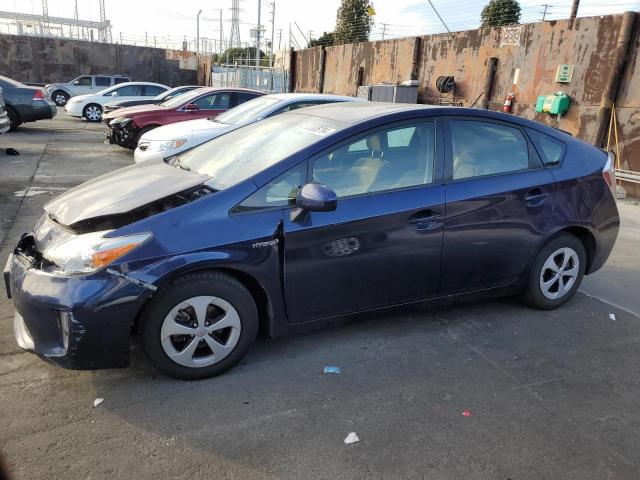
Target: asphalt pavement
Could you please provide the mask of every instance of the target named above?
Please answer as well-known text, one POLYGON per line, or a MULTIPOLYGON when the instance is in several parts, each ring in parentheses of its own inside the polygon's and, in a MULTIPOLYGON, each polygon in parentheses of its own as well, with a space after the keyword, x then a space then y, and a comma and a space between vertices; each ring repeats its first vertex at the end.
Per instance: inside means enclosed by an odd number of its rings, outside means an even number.
MULTIPOLYGON (((52 478, 327 479, 640 479, 640 313, 637 283, 640 278, 640 206, 627 199, 619 205, 624 226, 610 262, 601 271, 585 279, 582 290, 562 309, 550 312, 531 310, 514 299, 488 300, 440 308, 423 308, 365 318, 334 329, 274 340, 259 339, 242 364, 221 377, 195 382, 174 381, 154 371, 134 344, 132 365, 126 369, 78 372, 59 369, 18 348, 12 336, 13 304, 0 292, 0 449, 14 479, 52 478), (323 374, 324 366, 339 366, 341 374, 323 374), (343 443, 350 432, 356 432, 359 442, 343 443), (94 408, 95 398, 105 399, 94 408)), ((60 114, 56 119, 23 126, 17 132, 0 136, 0 148, 13 147, 22 153, 19 157, 0 156, 0 264, 4 262, 21 233, 30 230, 41 214, 44 203, 65 190, 95 176, 132 163, 131 152, 102 143, 103 128, 60 114)))

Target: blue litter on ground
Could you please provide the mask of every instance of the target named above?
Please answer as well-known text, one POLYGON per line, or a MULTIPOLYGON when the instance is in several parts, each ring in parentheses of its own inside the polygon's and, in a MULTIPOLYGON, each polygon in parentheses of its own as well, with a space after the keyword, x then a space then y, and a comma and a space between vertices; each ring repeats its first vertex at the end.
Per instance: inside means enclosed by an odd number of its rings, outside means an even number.
POLYGON ((325 366, 324 369, 324 373, 327 374, 340 374, 341 372, 339 367, 335 366, 325 366))

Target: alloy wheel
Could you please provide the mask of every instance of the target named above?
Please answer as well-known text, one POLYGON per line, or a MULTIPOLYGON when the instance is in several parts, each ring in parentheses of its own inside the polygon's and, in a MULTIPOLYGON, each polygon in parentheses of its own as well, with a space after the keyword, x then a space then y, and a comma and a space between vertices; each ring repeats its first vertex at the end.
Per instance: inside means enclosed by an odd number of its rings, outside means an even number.
POLYGON ((231 304, 221 298, 213 296, 196 296, 183 301, 177 305, 168 313, 163 322, 160 333, 160 338, 163 350, 171 360, 185 367, 196 368, 205 367, 219 362, 232 352, 236 346, 240 337, 241 325, 239 314, 231 304))
POLYGON ((570 292, 575 283, 580 271, 579 258, 577 252, 567 246, 556 250, 546 260, 542 267, 539 280, 540 289, 543 295, 548 299, 555 300, 563 297, 570 292))
POLYGON ((86 108, 85 115, 88 120, 93 121, 99 121, 101 118, 101 114, 102 116, 101 110, 96 106, 90 106, 86 108))
POLYGON ((63 106, 65 105, 67 101, 67 97, 63 94, 59 93, 55 95, 53 99, 57 106, 63 106))

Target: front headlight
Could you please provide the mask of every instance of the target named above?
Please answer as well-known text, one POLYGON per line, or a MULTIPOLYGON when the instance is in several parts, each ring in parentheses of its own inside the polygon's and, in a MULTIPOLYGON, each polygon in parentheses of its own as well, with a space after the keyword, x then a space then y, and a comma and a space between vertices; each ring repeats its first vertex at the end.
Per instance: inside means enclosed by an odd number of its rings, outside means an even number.
POLYGON ((118 126, 122 128, 123 128, 131 122, 131 118, 121 117, 116 117, 116 118, 110 121, 109 124, 111 126, 118 126))
POLYGON ((139 246, 151 237, 151 233, 146 233, 110 238, 102 238, 112 230, 108 230, 79 235, 61 243, 52 245, 44 250, 43 255, 44 259, 54 264, 54 269, 50 273, 67 274, 81 274, 92 273, 110 264, 127 253, 139 246))
POLYGON ((177 139, 175 140, 159 142, 151 142, 152 149, 155 151, 161 152, 176 149, 184 145, 188 141, 185 139, 177 139))

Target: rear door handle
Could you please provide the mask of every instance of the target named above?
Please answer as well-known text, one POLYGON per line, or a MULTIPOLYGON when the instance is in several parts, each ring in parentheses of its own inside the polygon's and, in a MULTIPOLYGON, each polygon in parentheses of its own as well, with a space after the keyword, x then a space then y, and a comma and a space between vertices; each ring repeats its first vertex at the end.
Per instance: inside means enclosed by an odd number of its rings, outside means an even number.
POLYGON ((534 207, 543 205, 546 199, 549 195, 548 193, 544 193, 540 188, 535 188, 528 192, 524 198, 526 205, 534 207))
POLYGON ((433 227, 435 223, 441 219, 441 216, 438 214, 433 214, 429 213, 423 215, 419 214, 410 218, 408 221, 409 225, 415 230, 427 230, 433 227))

